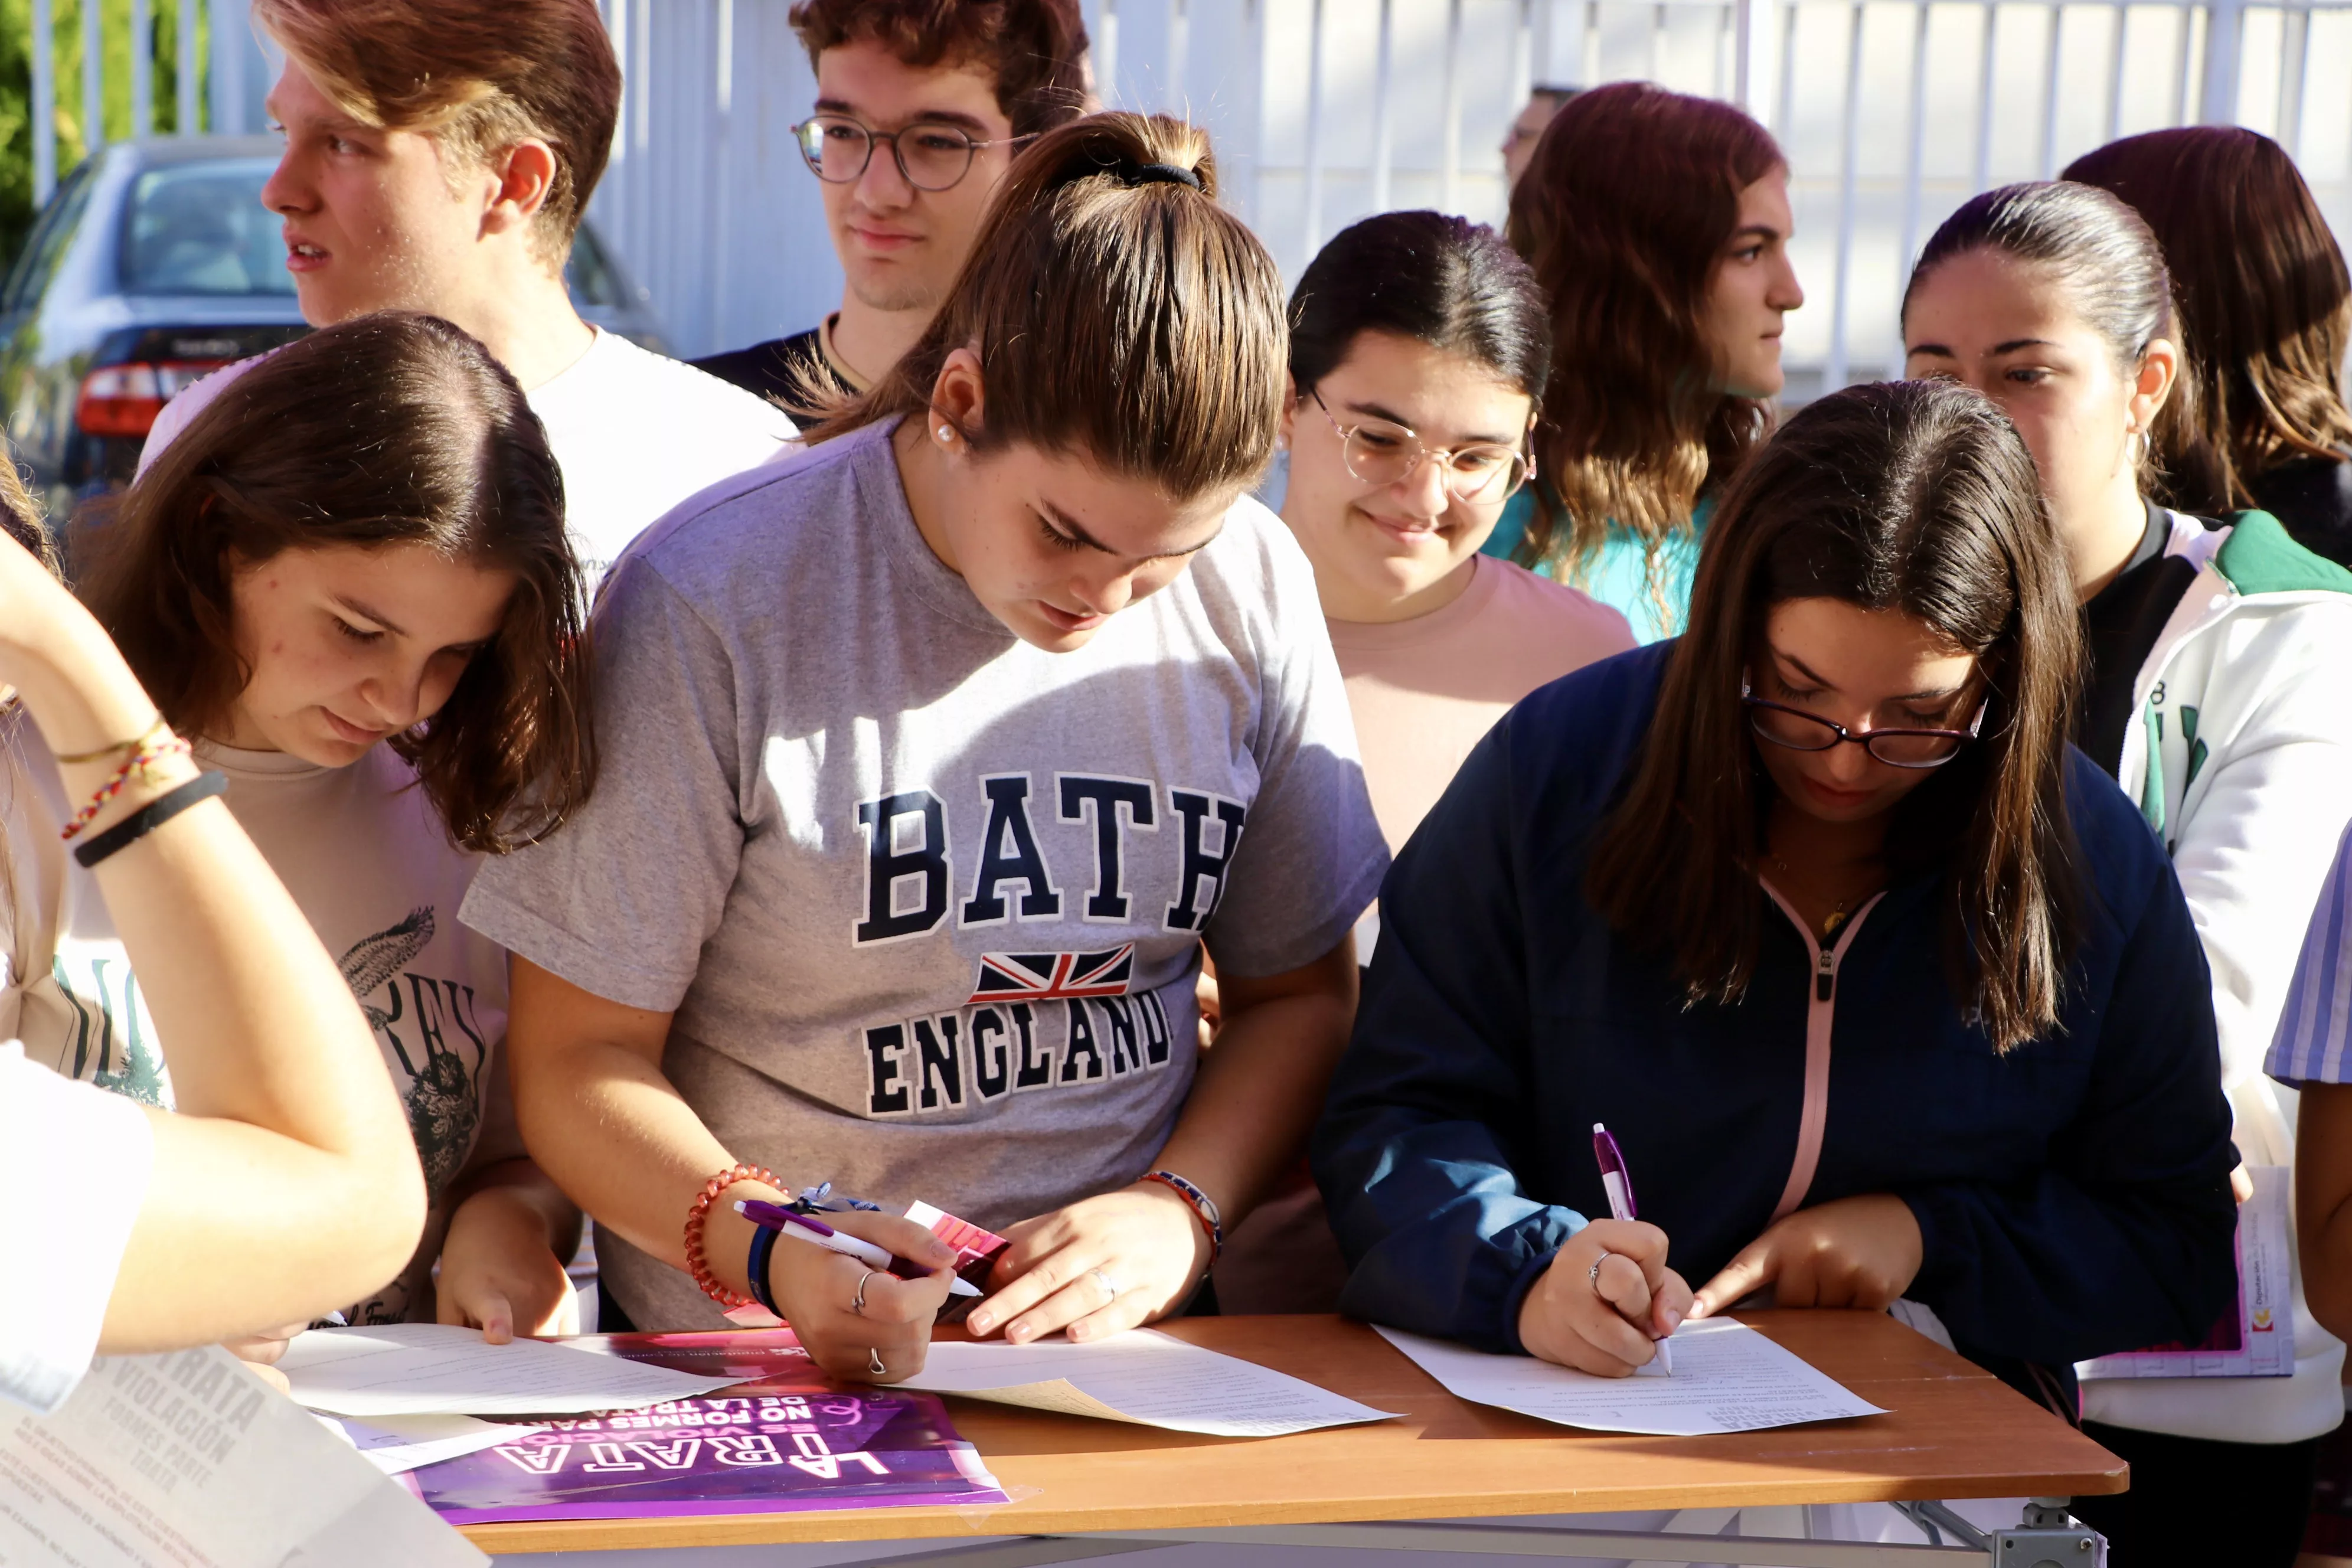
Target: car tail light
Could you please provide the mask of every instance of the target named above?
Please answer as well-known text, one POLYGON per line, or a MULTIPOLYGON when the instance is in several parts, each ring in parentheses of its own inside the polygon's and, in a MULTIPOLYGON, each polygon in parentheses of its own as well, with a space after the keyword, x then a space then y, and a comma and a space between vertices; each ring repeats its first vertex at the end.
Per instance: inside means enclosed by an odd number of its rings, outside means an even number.
POLYGON ((101 366, 91 371, 82 382, 76 410, 76 425, 85 435, 96 437, 145 437, 165 404, 189 384, 219 368, 226 361, 211 361, 135 362, 101 366))

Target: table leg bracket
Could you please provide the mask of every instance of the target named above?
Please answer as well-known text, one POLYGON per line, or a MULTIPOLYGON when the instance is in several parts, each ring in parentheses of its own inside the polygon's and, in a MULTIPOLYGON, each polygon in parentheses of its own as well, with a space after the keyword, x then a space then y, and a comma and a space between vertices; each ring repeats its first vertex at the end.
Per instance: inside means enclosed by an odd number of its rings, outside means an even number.
POLYGON ((1693 1563, 1737 1564, 1738 1568, 2105 1568, 2105 1541, 2067 1515, 2063 1500, 2034 1500, 2018 1528, 1982 1531, 1939 1502, 1894 1505, 1927 1534, 1929 1544, 1820 1541, 1673 1531, 1633 1531, 1558 1527, 1436 1523, 1370 1523, 1211 1528, 1042 1535, 871 1561, 865 1568, 1018 1568, 1131 1553, 1182 1544, 1247 1545, 1546 1558, 1604 1558, 1659 1568, 1686 1568, 1693 1563))

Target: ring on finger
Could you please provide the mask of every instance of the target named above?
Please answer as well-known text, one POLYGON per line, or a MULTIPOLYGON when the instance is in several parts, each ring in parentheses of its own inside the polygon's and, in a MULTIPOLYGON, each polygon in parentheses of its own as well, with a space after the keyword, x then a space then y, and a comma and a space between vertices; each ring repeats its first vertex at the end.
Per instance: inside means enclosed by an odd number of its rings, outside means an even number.
POLYGON ((878 1271, 870 1269, 862 1274, 856 1289, 851 1305, 852 1312, 863 1316, 866 1310, 866 1283, 878 1271))
POLYGON ((879 1356, 878 1348, 869 1346, 869 1371, 876 1376, 886 1375, 888 1370, 879 1356))
POLYGON ((1598 1294, 1598 1279, 1603 1263, 1609 1255, 1604 1253, 1593 1260, 1589 1272, 1589 1279, 1596 1294, 1598 1294))
POLYGON ((1117 1300, 1120 1293, 1120 1289, 1107 1272, 1098 1267, 1088 1270, 1090 1276, 1101 1289, 1106 1305, 1117 1300))

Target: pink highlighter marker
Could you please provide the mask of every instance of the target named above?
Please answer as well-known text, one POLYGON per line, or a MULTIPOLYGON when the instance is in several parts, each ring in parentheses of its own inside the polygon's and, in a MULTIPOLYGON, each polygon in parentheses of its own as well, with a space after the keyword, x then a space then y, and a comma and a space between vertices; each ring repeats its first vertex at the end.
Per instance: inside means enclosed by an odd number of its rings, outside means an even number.
MULTIPOLYGON (((1593 1124, 1593 1150, 1613 1217, 1620 1221, 1634 1221, 1639 1217, 1631 1178, 1616 1142, 1601 1122, 1593 1124)), ((1670 1340, 1654 1340, 1658 1367, 1667 1373, 1672 1373, 1670 1340)))

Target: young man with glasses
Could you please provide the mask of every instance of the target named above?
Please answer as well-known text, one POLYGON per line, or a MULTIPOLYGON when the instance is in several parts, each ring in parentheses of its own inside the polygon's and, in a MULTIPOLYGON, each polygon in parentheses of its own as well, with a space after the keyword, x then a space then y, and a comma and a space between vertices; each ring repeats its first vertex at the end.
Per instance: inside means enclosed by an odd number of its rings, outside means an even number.
POLYGON ((825 395, 858 393, 897 362, 922 333, 965 259, 999 179, 1027 140, 1081 113, 1085 104, 1087 37, 1076 0, 803 0, 789 14, 817 73, 815 112, 794 132, 803 157, 820 183, 827 223, 846 279, 841 304, 824 322, 801 332, 694 362, 698 368, 799 411, 825 395))
MULTIPOLYGON (((420 0, 362 6, 332 0, 255 0, 254 21, 286 51, 287 64, 268 101, 286 147, 261 200, 283 217, 287 258, 306 321, 320 328, 379 310, 412 310, 442 317, 478 337, 524 388, 562 471, 572 543, 592 585, 636 533, 685 497, 774 455, 796 432, 773 406, 581 320, 563 280, 573 237, 611 147, 623 82, 595 0, 420 0)), ((142 468, 237 374, 234 366, 198 384, 165 407, 147 442, 142 468)))

